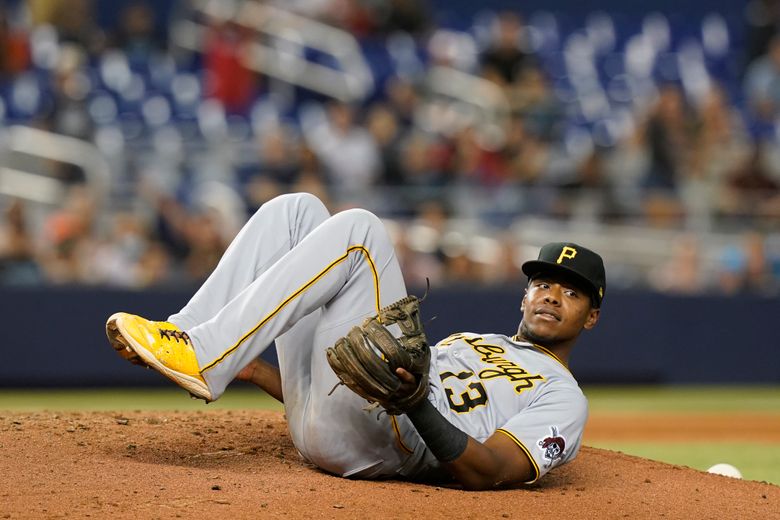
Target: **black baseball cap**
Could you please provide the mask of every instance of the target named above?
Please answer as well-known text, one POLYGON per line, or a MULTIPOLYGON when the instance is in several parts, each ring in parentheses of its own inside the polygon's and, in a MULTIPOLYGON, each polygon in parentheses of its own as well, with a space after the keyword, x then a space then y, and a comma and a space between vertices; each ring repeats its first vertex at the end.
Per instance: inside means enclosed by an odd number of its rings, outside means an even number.
POLYGON ((523 272, 531 279, 536 275, 541 273, 560 274, 568 277, 581 284, 591 292, 591 297, 595 307, 600 307, 606 288, 606 280, 604 264, 600 255, 578 244, 567 242, 557 242, 544 245, 539 252, 538 259, 525 262, 522 266, 523 272))

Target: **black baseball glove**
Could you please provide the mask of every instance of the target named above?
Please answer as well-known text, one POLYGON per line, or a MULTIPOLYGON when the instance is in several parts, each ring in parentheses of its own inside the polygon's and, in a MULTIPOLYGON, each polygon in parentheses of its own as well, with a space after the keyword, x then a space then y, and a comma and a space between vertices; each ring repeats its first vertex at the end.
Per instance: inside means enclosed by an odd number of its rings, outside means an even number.
POLYGON ((342 383, 367 400, 380 405, 391 415, 400 415, 426 399, 429 389, 429 379, 430 351, 420 317, 420 300, 414 296, 408 296, 380 310, 378 315, 368 318, 359 326, 354 327, 326 351, 328 362, 342 383), (417 383, 415 388, 403 384, 394 371, 400 366, 415 376, 417 383), (387 328, 397 323, 401 336, 396 336, 387 328))

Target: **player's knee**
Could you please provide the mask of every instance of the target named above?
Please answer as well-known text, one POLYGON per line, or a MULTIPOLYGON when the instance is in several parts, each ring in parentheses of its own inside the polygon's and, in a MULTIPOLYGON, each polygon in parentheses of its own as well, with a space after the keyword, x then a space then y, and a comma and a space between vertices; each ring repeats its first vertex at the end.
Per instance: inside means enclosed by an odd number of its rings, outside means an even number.
POLYGON ((292 193, 280 196, 283 197, 287 197, 296 205, 300 208, 311 208, 319 210, 325 210, 325 205, 318 197, 310 193, 304 192, 292 193))
POLYGON ((379 231, 385 233, 384 223, 373 213, 367 210, 359 208, 354 208, 339 213, 338 216, 354 228, 364 228, 371 232, 379 231))
POLYGON ((319 198, 312 194, 308 193, 291 193, 277 196, 262 205, 251 218, 261 218, 260 215, 267 211, 279 210, 290 213, 313 213, 318 214, 323 219, 328 217, 328 211, 324 204, 319 198))
POLYGON ((311 219, 318 223, 327 219, 330 215, 324 203, 317 197, 310 193, 302 192, 285 195, 289 200, 294 213, 299 216, 303 216, 304 220, 311 219))
POLYGON ((264 204, 263 207, 271 205, 281 205, 298 208, 305 208, 309 207, 324 208, 324 205, 320 199, 314 195, 309 193, 301 192, 299 193, 291 193, 279 195, 264 204))

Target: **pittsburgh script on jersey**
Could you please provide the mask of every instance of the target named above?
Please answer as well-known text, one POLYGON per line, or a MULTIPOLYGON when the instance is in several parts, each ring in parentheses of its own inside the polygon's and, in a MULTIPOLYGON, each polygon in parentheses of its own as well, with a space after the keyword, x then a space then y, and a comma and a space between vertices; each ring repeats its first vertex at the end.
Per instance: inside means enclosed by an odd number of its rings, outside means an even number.
POLYGON ((519 394, 525 390, 533 387, 536 381, 545 379, 541 374, 530 374, 524 369, 515 363, 501 356, 506 353, 504 348, 498 345, 484 343, 484 338, 479 336, 473 337, 466 337, 462 335, 455 335, 446 339, 442 344, 450 344, 459 339, 464 341, 470 345, 481 357, 481 361, 494 366, 496 368, 488 368, 479 372, 478 377, 483 380, 504 377, 513 382, 519 382, 515 387, 515 391, 519 394))

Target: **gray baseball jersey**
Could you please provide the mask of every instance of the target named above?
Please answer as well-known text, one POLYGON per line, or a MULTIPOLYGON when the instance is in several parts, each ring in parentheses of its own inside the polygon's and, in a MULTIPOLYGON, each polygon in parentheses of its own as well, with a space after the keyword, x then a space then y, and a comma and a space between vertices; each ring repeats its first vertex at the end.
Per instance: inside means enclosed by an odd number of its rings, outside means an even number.
MULTIPOLYGON (((216 400, 239 371, 275 340, 279 359, 285 410, 292 440, 302 457, 325 470, 339 475, 366 478, 436 474, 439 467, 406 416, 390 416, 377 408, 366 408, 367 402, 345 387, 334 388, 339 382, 329 365, 324 351, 352 327, 407 294, 390 237, 379 219, 365 210, 349 210, 330 216, 321 201, 309 194, 283 195, 263 205, 235 237, 217 267, 184 308, 167 319, 189 333, 201 372, 216 400)), ((567 369, 542 349, 497 336, 455 335, 436 346, 431 366, 433 383, 429 400, 456 425, 481 442, 497 430, 509 436, 532 458, 538 478, 551 467, 571 459, 577 452, 586 413, 585 400, 567 369)))
MULTIPOLYGON (((535 481, 554 467, 572 460, 580 449, 583 430, 587 417, 587 401, 570 372, 554 354, 545 348, 502 335, 488 334, 458 333, 443 340, 434 347, 431 368, 431 400, 442 414, 452 423, 477 440, 484 441, 496 432, 509 436, 530 459, 535 473, 531 481, 535 481)), ((433 467, 438 464, 430 457, 426 457, 421 464, 433 467)))

